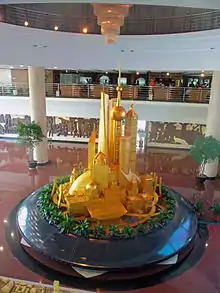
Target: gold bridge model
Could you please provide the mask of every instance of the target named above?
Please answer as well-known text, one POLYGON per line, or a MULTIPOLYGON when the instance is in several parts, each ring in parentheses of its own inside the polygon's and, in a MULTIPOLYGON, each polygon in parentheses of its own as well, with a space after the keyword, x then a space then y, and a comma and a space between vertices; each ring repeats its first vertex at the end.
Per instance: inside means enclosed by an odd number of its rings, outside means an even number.
MULTIPOLYGON (((136 156, 137 123, 138 117, 134 110, 132 104, 128 112, 120 105, 121 99, 120 71, 117 90, 118 94, 116 99, 109 101, 109 96, 103 93, 101 95, 100 118, 98 141, 98 150, 96 150, 96 136, 95 129, 92 133, 88 143, 88 165, 87 169, 83 170, 77 168, 73 169, 70 182, 63 184, 58 187, 55 181, 52 193, 53 201, 68 214, 78 219, 82 219, 86 218, 92 221, 101 221, 103 225, 111 223, 119 223, 123 225, 123 215, 133 216, 138 218, 138 223, 146 221, 148 218, 156 215, 158 211, 157 207, 161 191, 162 179, 157 177, 155 173, 149 174, 139 175, 135 172, 136 156), (125 121, 123 132, 122 121, 125 121)), ((161 205, 159 209, 164 209, 161 205)))

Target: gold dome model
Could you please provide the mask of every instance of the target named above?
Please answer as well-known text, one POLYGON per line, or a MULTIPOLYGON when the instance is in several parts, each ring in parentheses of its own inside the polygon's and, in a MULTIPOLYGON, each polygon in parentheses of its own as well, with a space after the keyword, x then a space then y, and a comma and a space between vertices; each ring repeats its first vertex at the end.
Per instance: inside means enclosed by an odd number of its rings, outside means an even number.
POLYGON ((137 115, 133 108, 133 104, 131 104, 130 108, 126 114, 126 117, 132 117, 137 118, 137 115))
POLYGON ((125 119, 126 114, 126 110, 121 106, 116 106, 112 109, 111 114, 111 118, 116 121, 123 121, 121 120, 125 119))

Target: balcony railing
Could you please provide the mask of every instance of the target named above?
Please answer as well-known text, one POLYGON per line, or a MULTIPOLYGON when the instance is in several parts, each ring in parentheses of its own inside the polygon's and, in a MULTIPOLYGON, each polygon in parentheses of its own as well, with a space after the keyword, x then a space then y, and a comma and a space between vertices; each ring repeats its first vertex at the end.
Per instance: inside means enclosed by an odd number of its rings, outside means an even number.
MULTIPOLYGON (((206 103, 209 103, 210 93, 210 88, 174 87, 165 87, 159 86, 151 87, 147 86, 127 85, 128 86, 123 86, 122 99, 129 100, 140 100, 155 101, 178 102, 206 103)), ((95 99, 99 99, 101 95, 101 92, 104 92, 110 96, 110 98, 116 98, 117 94, 116 85, 111 85, 89 84, 84 85, 82 84, 74 84, 68 85, 52 83, 46 83, 45 86, 46 93, 45 93, 47 97, 55 97, 76 98, 95 99)), ((28 84, 24 83, 14 83, 10 84, 0 84, 0 95, 5 96, 22 96, 29 97, 29 89, 28 84)))
MULTIPOLYGON (((121 34, 130 35, 166 34, 173 33, 178 33, 191 32, 203 30, 211 30, 220 28, 220 10, 210 10, 207 11, 190 14, 167 16, 154 16, 138 17, 138 14, 133 16, 129 16, 125 19, 125 23, 121 30, 121 34)), ((54 25, 59 23, 59 30, 67 32, 80 33, 85 23, 89 25, 89 34, 100 34, 100 28, 97 24, 96 18, 89 9, 86 15, 79 14, 77 15, 61 14, 42 11, 38 11, 17 6, 18 5, 1 5, 0 10, 2 15, 0 20, 8 23, 23 26, 25 21, 28 21, 30 27, 49 30, 54 30, 54 25)))

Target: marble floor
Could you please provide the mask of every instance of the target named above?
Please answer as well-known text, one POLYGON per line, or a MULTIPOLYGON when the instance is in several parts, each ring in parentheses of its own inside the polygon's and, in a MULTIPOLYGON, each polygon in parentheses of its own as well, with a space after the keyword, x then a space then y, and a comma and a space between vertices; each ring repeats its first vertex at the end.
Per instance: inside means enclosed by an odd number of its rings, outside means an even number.
MULTIPOLYGON (((1 140, 0 143, 0 276, 5 276, 17 279, 26 280, 33 282, 42 282, 50 285, 52 281, 37 274, 34 267, 26 266, 16 259, 9 246, 7 236, 12 244, 16 236, 16 231, 11 231, 9 236, 5 232, 10 224, 8 216, 15 206, 24 198, 37 188, 47 183, 56 177, 70 173, 74 164, 81 162, 86 166, 87 158, 87 146, 82 144, 54 144, 49 145, 49 156, 51 164, 30 172, 27 167, 27 158, 25 150, 14 142, 1 140)), ((173 188, 186 196, 187 198, 192 199, 195 195, 204 197, 208 200, 218 200, 220 197, 220 185, 219 180, 214 181, 210 181, 205 184, 205 190, 199 190, 195 183, 194 177, 196 166, 186 152, 177 150, 149 149, 146 154, 140 151, 138 152, 137 161, 137 169, 139 172, 154 171, 163 177, 163 182, 168 186, 173 188)), ((220 225, 214 224, 208 224, 209 238, 206 244, 205 252, 199 261, 193 267, 189 267, 184 273, 156 285, 134 290, 132 291, 147 293, 158 293, 163 291, 169 293, 211 293, 220 292, 220 284, 219 280, 220 268, 220 255, 218 252, 220 245, 220 225)))

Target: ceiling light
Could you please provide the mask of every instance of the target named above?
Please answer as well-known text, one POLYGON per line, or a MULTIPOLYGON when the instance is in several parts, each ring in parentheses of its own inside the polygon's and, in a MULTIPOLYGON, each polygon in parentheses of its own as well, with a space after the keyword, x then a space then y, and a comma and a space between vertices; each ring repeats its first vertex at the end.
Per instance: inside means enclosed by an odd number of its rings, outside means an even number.
POLYGON ((168 72, 165 74, 168 76, 171 74, 168 72))
POLYGON ((25 67, 23 66, 25 65, 20 65, 21 68, 25 67))
POLYGON ((205 76, 204 73, 200 73, 202 74, 199 76, 204 77, 205 76))
POLYGON ((105 74, 107 75, 108 73, 106 70, 105 74))
POLYGON ((57 31, 58 31, 59 27, 56 25, 55 27, 54 25, 54 30, 57 31))
POLYGON ((83 33, 87 34, 88 32, 88 28, 86 27, 85 26, 82 30, 83 33))
POLYGON ((15 67, 11 66, 10 65, 10 69, 13 69, 15 67))
POLYGON ((208 243, 205 243, 205 247, 208 247, 208 243))
POLYGON ((204 70, 202 70, 202 73, 204 73, 204 70))
POLYGON ((107 11, 110 13, 113 11, 110 9, 107 11))
POLYGON ((55 66, 52 68, 57 69, 57 67, 55 66))
POLYGON ((25 21, 24 23, 24 27, 25 25, 26 27, 29 25, 28 21, 25 21))
POLYGON ((136 75, 139 75, 139 72, 137 70, 136 75))
POLYGON ((4 247, 2 246, 0 246, 0 251, 1 253, 4 249, 4 247))
POLYGON ((7 219, 4 219, 3 222, 6 223, 8 222, 7 219))

